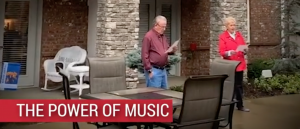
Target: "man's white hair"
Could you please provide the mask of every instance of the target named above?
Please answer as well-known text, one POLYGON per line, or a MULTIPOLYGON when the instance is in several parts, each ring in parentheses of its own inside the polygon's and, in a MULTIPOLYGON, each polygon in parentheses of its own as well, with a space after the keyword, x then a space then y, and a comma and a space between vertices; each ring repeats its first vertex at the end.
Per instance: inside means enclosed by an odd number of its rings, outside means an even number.
POLYGON ((154 25, 161 21, 167 21, 166 17, 159 15, 157 16, 156 16, 153 22, 153 26, 154 25))
POLYGON ((235 22, 236 24, 236 19, 232 17, 228 17, 223 20, 225 21, 223 21, 225 26, 226 26, 231 22, 235 22))

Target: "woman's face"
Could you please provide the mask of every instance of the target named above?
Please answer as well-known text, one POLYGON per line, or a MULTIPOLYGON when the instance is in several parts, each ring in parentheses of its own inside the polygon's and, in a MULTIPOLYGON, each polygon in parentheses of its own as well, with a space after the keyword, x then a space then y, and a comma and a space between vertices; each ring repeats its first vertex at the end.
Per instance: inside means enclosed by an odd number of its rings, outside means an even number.
POLYGON ((236 25, 235 21, 229 21, 226 27, 227 31, 231 32, 229 33, 234 33, 236 29, 236 25))

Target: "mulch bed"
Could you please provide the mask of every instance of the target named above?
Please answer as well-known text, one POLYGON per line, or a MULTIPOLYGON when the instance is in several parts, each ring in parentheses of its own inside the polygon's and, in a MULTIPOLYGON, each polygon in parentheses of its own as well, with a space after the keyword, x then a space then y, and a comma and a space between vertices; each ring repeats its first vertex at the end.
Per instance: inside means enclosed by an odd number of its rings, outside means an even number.
MULTIPOLYGON (((259 98, 268 97, 272 96, 283 95, 282 91, 280 90, 274 90, 271 92, 266 92, 258 89, 253 85, 250 83, 248 84, 244 84, 244 98, 247 99, 252 99, 259 98)), ((182 86, 175 86, 171 87, 171 90, 182 92, 183 90, 182 86)))
POLYGON ((280 90, 274 90, 271 92, 267 92, 260 90, 256 88, 255 87, 255 86, 250 83, 246 84, 244 84, 244 95, 245 99, 252 99, 257 98, 268 97, 273 96, 282 95, 282 91, 280 90))

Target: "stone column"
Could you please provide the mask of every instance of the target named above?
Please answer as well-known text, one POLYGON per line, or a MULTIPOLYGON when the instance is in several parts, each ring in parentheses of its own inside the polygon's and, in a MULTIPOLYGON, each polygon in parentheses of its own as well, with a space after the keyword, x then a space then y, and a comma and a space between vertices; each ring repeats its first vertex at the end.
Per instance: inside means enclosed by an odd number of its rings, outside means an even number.
POLYGON ((225 29, 224 25, 223 24, 223 19, 229 16, 230 16, 234 17, 237 21, 237 28, 243 35, 246 41, 248 37, 247 16, 247 0, 210 0, 211 4, 210 11, 210 33, 211 49, 210 54, 211 60, 217 58, 215 57, 219 57, 218 50, 218 41, 219 36, 225 29))
POLYGON ((223 24, 223 19, 229 16, 230 16, 234 17, 237 21, 237 29, 241 32, 247 42, 248 37, 248 33, 247 12, 247 0, 210 0, 210 42, 211 40, 210 49, 210 61, 211 61, 216 58, 220 57, 218 51, 219 36, 225 29, 224 25, 223 24))
MULTIPOLYGON (((134 49, 134 44, 138 44, 139 20, 139 0, 98 0, 97 23, 97 33, 96 52, 98 57, 126 56, 127 53, 134 49)), ((134 72, 134 70, 127 69, 127 76, 132 79, 125 79, 131 81, 138 76, 137 72, 134 72)), ((136 84, 138 81, 136 79, 136 84)))

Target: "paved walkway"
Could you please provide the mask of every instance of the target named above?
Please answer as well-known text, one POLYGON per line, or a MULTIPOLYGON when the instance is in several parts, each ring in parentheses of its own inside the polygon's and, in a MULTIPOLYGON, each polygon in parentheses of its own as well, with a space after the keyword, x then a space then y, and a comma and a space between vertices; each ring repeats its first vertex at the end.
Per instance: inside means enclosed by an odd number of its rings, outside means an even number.
MULTIPOLYGON (((248 113, 237 111, 234 112, 234 123, 233 125, 234 129, 299 129, 300 127, 300 95, 283 95, 285 96, 280 96, 263 98, 251 100, 246 100, 245 103, 246 106, 252 110, 248 113)), ((49 92, 44 92, 37 88, 32 88, 30 89, 24 89, 16 91, 0 91, 0 98, 15 99, 23 98, 24 99, 34 99, 38 98, 43 99, 63 99, 63 95, 61 91, 49 92)), ((71 129, 71 123, 45 123, 47 124, 42 124, 26 126, 18 126, 14 125, 8 126, 2 129, 71 129)), ((96 128, 81 122, 82 129, 91 128, 96 128)), ((74 94, 73 97, 77 97, 75 96, 79 94, 74 94)))

